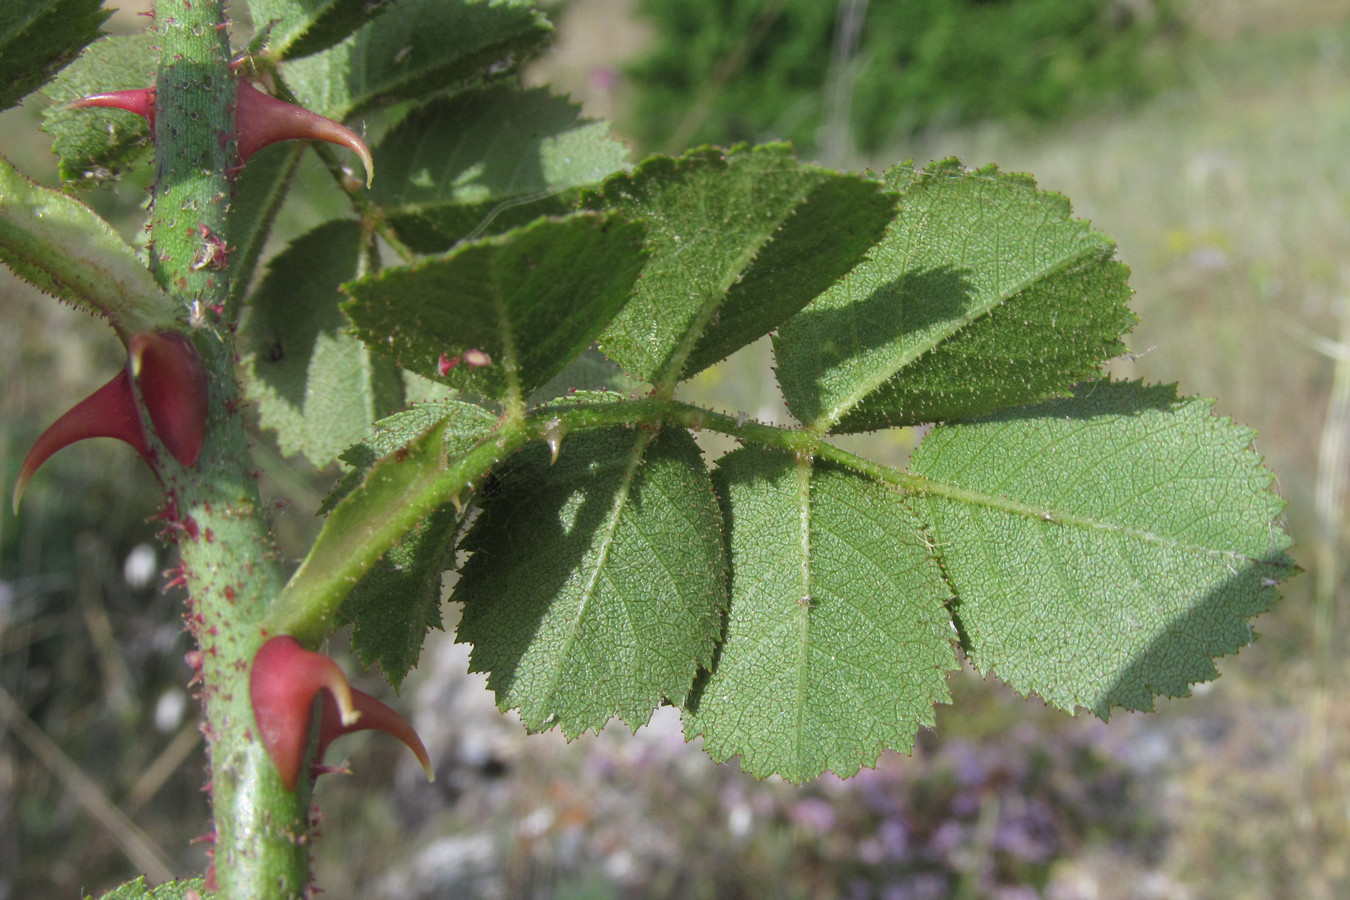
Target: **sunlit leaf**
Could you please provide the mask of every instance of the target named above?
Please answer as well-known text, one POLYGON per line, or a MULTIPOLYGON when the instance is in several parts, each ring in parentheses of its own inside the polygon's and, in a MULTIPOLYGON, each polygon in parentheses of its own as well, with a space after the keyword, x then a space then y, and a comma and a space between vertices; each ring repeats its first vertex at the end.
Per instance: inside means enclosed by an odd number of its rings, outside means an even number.
POLYGON ((700 149, 678 159, 658 157, 645 161, 635 172, 612 178, 582 201, 590 208, 619 210, 648 224, 651 259, 631 301, 601 337, 602 349, 635 377, 666 385, 704 369, 776 327, 850 269, 880 236, 894 209, 894 199, 881 193, 877 182, 798 163, 783 144, 730 150, 700 149))
POLYGON ((503 235, 459 246, 452 253, 402 268, 385 270, 345 286, 352 299, 344 307, 362 338, 401 367, 449 385, 497 398, 526 396, 586 349, 623 303, 642 266, 642 226, 610 216, 579 214, 561 219, 545 219, 503 235))
POLYGON ((906 164, 887 172, 886 183, 901 193, 899 212, 883 240, 857 268, 783 327, 773 340, 779 378, 792 413, 819 430, 856 431, 965 417, 1066 392, 1076 382, 1096 374, 1103 361, 1125 350, 1118 338, 1136 321, 1125 305, 1130 293, 1124 266, 1113 260, 1114 244, 1084 222, 1072 219, 1066 198, 1037 190, 1030 178, 986 169, 968 172, 951 159, 918 172, 906 164))
POLYGON ((1112 708, 1151 710, 1154 696, 1183 696, 1191 684, 1216 678, 1213 657, 1235 652, 1253 639, 1248 619, 1266 610, 1276 597, 1275 585, 1296 571, 1284 551, 1290 543, 1277 520, 1283 502, 1269 490, 1273 477, 1250 447, 1253 432, 1211 415, 1209 402, 1176 396, 1173 388, 1097 381, 1072 396, 965 424, 937 427, 914 454, 913 470, 943 486, 919 499, 916 510, 926 520, 957 596, 953 609, 969 656, 981 671, 995 673, 1021 693, 1033 692, 1066 711, 1083 707, 1106 719, 1112 708))
POLYGON ((463 546, 480 551, 467 562, 452 598, 466 604, 456 639, 474 644, 470 667, 486 672, 500 708, 518 708, 527 728, 559 727, 569 736, 600 727, 616 715, 633 728, 645 723, 662 700, 684 701, 699 666, 709 664, 725 604, 726 561, 716 500, 697 446, 684 430, 665 430, 655 437, 643 430, 616 429, 576 435, 565 440, 555 463, 544 446, 516 456, 500 473, 500 490, 473 527, 463 546))
POLYGON ((714 475, 730 532, 732 587, 726 630, 711 676, 702 682, 685 714, 687 733, 704 735, 707 751, 719 761, 740 754, 742 768, 761 777, 775 772, 792 781, 808 780, 828 770, 845 777, 874 764, 882 749, 909 750, 920 727, 934 723, 934 703, 947 702, 946 674, 956 667, 955 634, 944 602, 950 595, 922 534, 922 524, 897 493, 844 470, 761 448, 745 448, 722 458, 714 475))

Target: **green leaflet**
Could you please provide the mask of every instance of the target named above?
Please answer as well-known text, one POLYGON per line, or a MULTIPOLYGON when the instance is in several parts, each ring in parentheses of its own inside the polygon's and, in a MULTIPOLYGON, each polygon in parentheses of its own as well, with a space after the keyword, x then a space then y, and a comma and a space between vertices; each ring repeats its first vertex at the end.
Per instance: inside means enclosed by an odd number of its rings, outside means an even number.
POLYGON ((624 394, 638 394, 644 389, 644 385, 628 376, 623 370, 597 350, 592 349, 584 352, 570 363, 560 372, 532 393, 526 400, 526 406, 531 407, 564 396, 574 397, 585 392, 609 391, 624 394))
POLYGON ((248 10, 256 28, 267 33, 266 49, 281 59, 301 57, 327 48, 345 38, 370 19, 384 11, 388 5, 384 0, 277 0, 248 0, 248 10))
MULTIPOLYGON (((163 883, 152 888, 146 884, 146 880, 143 876, 124 884, 102 895, 100 900, 189 900, 200 895, 205 889, 203 879, 193 879, 163 883)), ((91 894, 85 900, 93 900, 91 894)))
POLYGON ((240 348, 247 396, 258 403, 262 425, 277 431, 278 444, 285 455, 302 452, 319 469, 333 462, 343 450, 366 437, 373 422, 403 404, 401 378, 387 358, 373 352, 349 332, 350 324, 339 309, 339 285, 356 275, 363 247, 360 222, 343 220, 326 223, 297 239, 271 263, 268 274, 250 300, 250 313, 242 329, 240 348))
POLYGON ((894 198, 882 193, 876 182, 798 163, 784 144, 722 150, 704 147, 678 159, 656 157, 643 162, 633 174, 617 175, 582 200, 585 207, 617 210, 647 223, 651 257, 632 299, 601 337, 601 348, 634 376, 666 387, 692 375, 755 340, 792 315, 851 268, 880 237, 894 210, 894 198))
POLYGON ((352 299, 344 307, 362 339, 409 371, 500 400, 514 396, 518 401, 548 380, 588 347, 625 300, 642 267, 642 226, 610 216, 583 213, 560 219, 544 219, 503 235, 459 246, 449 254, 402 268, 385 270, 345 286, 352 299))
POLYGON ((100 27, 113 12, 101 9, 101 0, 5 0, 0 6, 0 110, 7 109, 38 88, 100 35, 100 27))
POLYGON ((19 276, 60 299, 95 314, 106 316, 124 341, 133 334, 149 330, 178 328, 174 302, 161 290, 135 252, 102 218, 76 199, 32 182, 0 157, 0 259, 19 276))
POLYGON ((91 94, 147 87, 153 79, 156 55, 151 33, 102 38, 89 46, 79 58, 56 77, 44 93, 54 102, 43 113, 43 130, 53 137, 53 149, 59 159, 59 173, 63 182, 87 185, 118 177, 145 156, 152 143, 151 127, 144 118, 129 111, 105 108, 71 109, 66 104, 91 94))
POLYGON ((519 90, 497 87, 467 92, 433 102, 412 112, 384 137, 376 150, 381 174, 374 187, 374 196, 403 240, 419 252, 440 252, 458 240, 502 232, 544 214, 565 214, 575 200, 575 187, 596 183, 627 164, 627 148, 608 136, 609 124, 580 117, 580 107, 543 89, 519 90))
POLYGON ((967 172, 953 159, 919 172, 905 164, 886 173, 886 184, 901 193, 900 209, 884 240, 847 276, 780 329, 774 340, 779 379, 792 414, 819 431, 847 432, 962 418, 1063 393, 1125 349, 1118 339, 1136 321, 1127 307, 1126 268, 1113 260, 1114 244, 1084 222, 1071 219, 1066 198, 1038 191, 1029 177, 999 173, 994 167, 967 172))
POLYGON ((615 715, 636 730, 663 701, 684 702, 699 666, 709 664, 726 602, 726 561, 716 500, 697 445, 681 428, 653 433, 619 428, 568 436, 553 465, 547 448, 538 445, 512 459, 500 473, 501 494, 489 502, 464 542, 464 548, 479 551, 467 561, 452 598, 466 604, 456 640, 472 643, 471 669, 486 672, 500 708, 518 708, 527 728, 559 727, 570 737, 602 726, 615 715))
POLYGON ((491 67, 513 68, 551 36, 552 28, 529 0, 403 0, 335 46, 286 65, 285 76, 300 105, 339 121, 365 108, 404 99, 420 100, 433 93, 460 85, 484 74, 491 67))
POLYGON ((740 754, 744 770, 761 777, 776 772, 791 781, 806 781, 828 770, 845 777, 874 764, 882 749, 909 750, 920 727, 934 723, 934 703, 947 702, 946 674, 957 667, 951 619, 943 603, 950 595, 924 541, 920 522, 895 491, 828 464, 813 464, 781 451, 755 447, 738 450, 721 459, 714 476, 730 532, 732 592, 725 634, 710 676, 702 680, 684 715, 688 735, 703 734, 707 751, 718 761, 740 754))
POLYGON ((1275 585, 1296 570, 1283 552, 1290 542, 1277 520, 1283 502, 1269 490, 1273 477, 1250 447, 1253 432, 1211 415, 1209 401, 1176 397, 1173 387, 1097 381, 1075 391, 1074 397, 996 414, 976 422, 935 428, 913 455, 913 470, 936 484, 917 500, 957 596, 954 614, 969 656, 981 672, 994 672, 1021 693, 1034 692, 1067 711, 1083 707, 1106 719, 1111 709, 1151 710, 1154 695, 1183 696, 1191 684, 1216 678, 1212 657, 1235 652, 1253 639, 1247 619, 1267 609, 1276 597, 1275 585))

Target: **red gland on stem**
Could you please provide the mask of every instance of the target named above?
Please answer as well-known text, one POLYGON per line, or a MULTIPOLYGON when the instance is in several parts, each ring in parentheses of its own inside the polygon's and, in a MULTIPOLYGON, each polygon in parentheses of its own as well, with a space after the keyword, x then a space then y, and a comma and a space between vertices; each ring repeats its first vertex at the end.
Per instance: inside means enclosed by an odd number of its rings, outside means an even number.
POLYGON ((328 656, 304 649, 292 636, 283 635, 270 638, 256 653, 250 674, 250 697, 261 740, 271 756, 285 789, 295 791, 308 748, 315 694, 324 689, 316 761, 320 761, 329 743, 338 736, 367 728, 384 731, 404 742, 417 756, 430 780, 435 777, 424 746, 410 726, 397 713, 373 697, 351 688, 338 665, 328 656))
MULTIPOLYGON (((360 157, 366 172, 366 184, 369 189, 373 176, 373 160, 367 145, 361 137, 341 124, 313 112, 271 96, 242 80, 238 82, 235 117, 238 165, 242 166, 258 150, 273 143, 288 140, 322 140, 349 148, 360 157)), ((103 107, 120 108, 143 116, 153 127, 154 117, 155 88, 108 92, 92 95, 70 103, 71 108, 103 107)))
POLYGON ((59 418, 40 435, 22 463, 11 501, 16 512, 30 478, 49 457, 70 444, 89 438, 112 437, 130 445, 151 465, 154 457, 141 420, 133 377, 137 384, 156 435, 175 458, 185 466, 195 465, 205 436, 208 398, 208 381, 204 363, 186 335, 170 332, 148 332, 134 335, 128 343, 128 364, 108 382, 59 418))

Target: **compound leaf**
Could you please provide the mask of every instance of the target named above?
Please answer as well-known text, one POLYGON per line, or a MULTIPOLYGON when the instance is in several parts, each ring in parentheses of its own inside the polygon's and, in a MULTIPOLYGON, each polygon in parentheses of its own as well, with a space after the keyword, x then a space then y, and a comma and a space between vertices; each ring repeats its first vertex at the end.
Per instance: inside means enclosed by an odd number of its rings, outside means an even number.
POLYGON ((957 598, 953 611, 969 656, 981 672, 997 674, 1019 692, 1034 692, 1066 711, 1082 707, 1105 719, 1112 708, 1151 710, 1155 695, 1183 696, 1191 684, 1217 677, 1212 657, 1235 652, 1253 639, 1247 619, 1267 609, 1276 597, 1275 586, 1296 570, 1283 551, 1290 542, 1276 520, 1283 503, 1269 489, 1273 477, 1250 447, 1253 432, 1211 415, 1209 401, 1177 397, 1172 387, 1098 381, 1076 390, 1073 396, 933 430, 914 454, 913 471, 935 482, 915 506, 926 520, 957 598))
POLYGON ((698 448, 687 431, 614 429, 582 433, 565 440, 555 464, 541 444, 514 457, 500 472, 501 493, 488 504, 463 544, 476 552, 466 563, 452 598, 465 603, 457 640, 472 644, 471 669, 486 672, 500 708, 518 708, 527 728, 538 729, 558 725, 568 737, 602 726, 616 714, 635 730, 665 700, 683 702, 699 667, 710 663, 726 600, 726 560, 716 499, 698 448))
POLYGON ((875 762, 882 749, 909 750, 919 728, 934 722, 934 703, 948 701, 946 674, 957 666, 953 645, 956 638, 944 601, 951 596, 924 542, 920 521, 908 510, 900 494, 841 469, 798 459, 782 451, 748 447, 724 456, 714 475, 730 532, 732 588, 725 636, 712 669, 684 711, 687 733, 704 735, 706 750, 719 761, 740 753, 744 769, 760 777, 773 773, 802 782, 829 770, 846 777, 875 762))
POLYGON ((575 200, 575 187, 596 183, 627 164, 627 148, 608 136, 608 123, 584 119, 576 105, 541 88, 521 91, 499 87, 466 92, 422 106, 403 119, 376 147, 380 170, 373 195, 402 239, 418 252, 440 252, 458 240, 504 231, 545 214, 565 214, 575 200))
POLYGON ((447 255, 402 268, 388 269, 345 286, 352 299, 344 307, 360 335, 374 349, 392 357, 400 367, 451 386, 499 399, 513 395, 519 400, 544 383, 589 346, 625 300, 643 265, 642 226, 610 216, 583 213, 560 219, 544 219, 505 234, 461 245, 447 255))
POLYGON ((1118 338, 1136 321, 1125 305, 1130 294, 1125 266, 1113 260, 1114 244, 1084 222, 1072 219, 1066 198, 1037 190, 1030 177, 1000 173, 992 167, 968 173, 953 159, 917 172, 908 164, 888 171, 886 185, 901 192, 900 210, 882 243, 844 279, 781 328, 774 340, 779 380, 793 415, 821 431, 849 432, 967 417, 1064 393, 1124 349, 1118 338))
POLYGON ((56 74, 59 69, 74 59, 81 50, 100 35, 100 27, 113 12, 101 9, 101 0, 6 0, 0 7, 0 110, 13 106, 56 74))
POLYGON ((877 182, 798 163, 784 144, 729 149, 703 148, 678 159, 655 156, 631 174, 616 175, 582 200, 585 207, 618 209, 647 223, 651 258, 631 301, 601 337, 602 349, 636 377, 664 385, 697 373, 773 329, 848 271, 881 236, 894 210, 894 197, 882 193, 877 182))
POLYGON ((250 301, 250 314, 241 334, 242 371, 248 396, 257 402, 262 426, 275 430, 283 454, 303 453, 318 468, 332 463, 345 449, 364 438, 375 421, 402 404, 401 380, 394 366, 384 356, 374 353, 350 332, 350 324, 339 309, 339 285, 356 275, 364 243, 359 222, 342 220, 325 223, 297 239, 272 261, 269 271, 250 301))

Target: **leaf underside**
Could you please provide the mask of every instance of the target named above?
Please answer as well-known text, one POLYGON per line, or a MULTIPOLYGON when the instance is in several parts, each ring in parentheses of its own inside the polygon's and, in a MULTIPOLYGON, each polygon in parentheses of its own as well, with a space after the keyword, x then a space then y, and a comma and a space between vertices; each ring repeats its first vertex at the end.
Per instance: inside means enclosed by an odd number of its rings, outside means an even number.
POLYGON ((950 594, 924 541, 920 524, 901 495, 844 470, 797 459, 785 452, 749 447, 722 457, 714 476, 730 533, 732 588, 726 630, 715 663, 684 712, 687 734, 703 734, 707 751, 718 761, 740 754, 743 769, 761 777, 776 773, 792 781, 805 781, 829 770, 845 777, 873 764, 883 749, 909 751, 919 728, 934 722, 934 703, 947 702, 946 674, 956 667, 951 620, 943 604, 950 594))
POLYGON ((1099 381, 1078 389, 1072 397, 935 429, 913 455, 913 472, 965 494, 925 493, 915 501, 958 597, 953 610, 969 656, 980 671, 996 673, 1012 687, 1070 711, 1082 707, 1105 719, 1113 708, 1151 710, 1155 695, 1184 696, 1191 684, 1217 677, 1212 658, 1235 652, 1253 639, 1248 619, 1266 610, 1276 598, 1276 585, 1297 571, 1284 552, 1291 542, 1276 520, 1283 502, 1269 490, 1273 477, 1250 447, 1253 432, 1211 415, 1208 401, 1176 397, 1174 388, 1099 381))
POLYGON ((726 564, 718 506, 698 449, 687 431, 612 429, 569 436, 552 466, 548 450, 538 444, 511 459, 500 472, 501 493, 488 503, 463 544, 476 551, 465 566, 452 598, 465 604, 456 640, 473 644, 471 669, 486 672, 501 709, 518 708, 527 728, 559 727, 569 737, 601 727, 615 715, 636 730, 663 701, 684 702, 699 666, 709 664, 726 600, 726 564))

